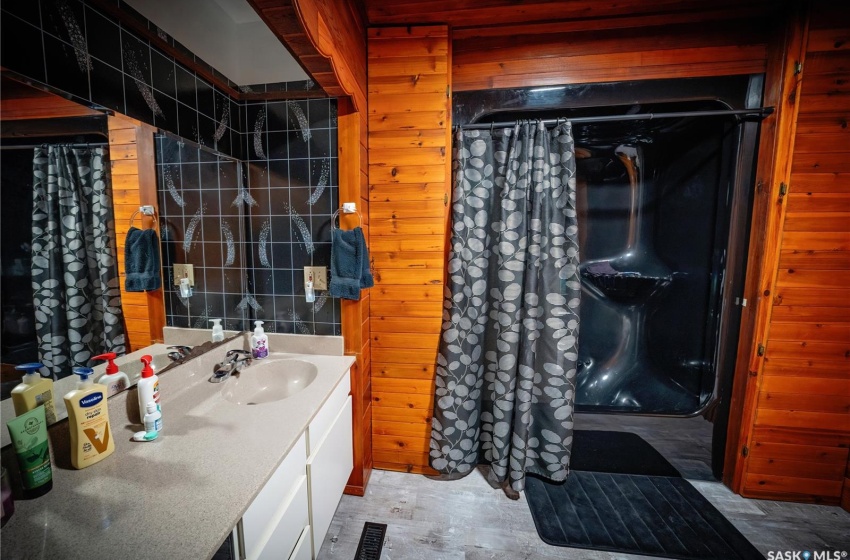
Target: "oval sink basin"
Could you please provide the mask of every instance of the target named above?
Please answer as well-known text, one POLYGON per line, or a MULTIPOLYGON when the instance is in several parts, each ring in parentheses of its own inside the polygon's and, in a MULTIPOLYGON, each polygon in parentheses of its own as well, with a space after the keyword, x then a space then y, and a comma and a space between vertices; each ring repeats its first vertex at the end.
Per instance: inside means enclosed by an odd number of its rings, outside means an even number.
POLYGON ((279 359, 254 364, 244 369, 238 377, 233 377, 225 382, 221 392, 223 398, 232 403, 242 405, 254 405, 278 401, 293 396, 311 384, 316 378, 318 371, 316 366, 312 363, 296 359, 279 359))

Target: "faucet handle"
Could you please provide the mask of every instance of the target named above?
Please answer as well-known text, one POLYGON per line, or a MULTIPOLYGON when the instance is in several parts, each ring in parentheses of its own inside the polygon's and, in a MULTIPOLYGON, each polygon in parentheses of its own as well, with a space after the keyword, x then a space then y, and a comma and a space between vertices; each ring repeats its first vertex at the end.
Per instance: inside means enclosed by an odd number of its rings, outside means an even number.
POLYGON ((238 349, 232 349, 226 352, 226 357, 230 358, 230 357, 236 356, 238 360, 240 356, 243 358, 250 358, 252 352, 238 349))
POLYGON ((171 349, 175 350, 183 355, 187 355, 192 352, 192 348, 191 346, 181 345, 171 345, 173 346, 168 346, 167 349, 171 349))

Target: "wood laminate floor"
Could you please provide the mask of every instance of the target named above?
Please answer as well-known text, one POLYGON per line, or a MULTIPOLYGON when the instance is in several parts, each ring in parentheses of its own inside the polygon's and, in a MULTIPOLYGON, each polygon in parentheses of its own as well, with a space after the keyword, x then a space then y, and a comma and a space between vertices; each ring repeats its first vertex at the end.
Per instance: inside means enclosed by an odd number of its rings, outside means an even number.
MULTIPOLYGON (((438 481, 419 475, 374 470, 365 497, 344 496, 319 554, 319 560, 353 560, 364 522, 386 523, 388 527, 382 560, 523 560, 574 559, 589 560, 640 559, 649 557, 550 546, 542 542, 536 532, 523 494, 518 501, 508 499, 501 490, 492 489, 478 470, 459 481, 438 481)), ((631 431, 643 437, 661 453, 766 556, 771 551, 845 551, 850 556, 850 514, 836 507, 744 499, 713 479, 710 467, 711 424, 701 418, 679 419, 621 416, 581 415, 576 417, 576 429, 631 431)))

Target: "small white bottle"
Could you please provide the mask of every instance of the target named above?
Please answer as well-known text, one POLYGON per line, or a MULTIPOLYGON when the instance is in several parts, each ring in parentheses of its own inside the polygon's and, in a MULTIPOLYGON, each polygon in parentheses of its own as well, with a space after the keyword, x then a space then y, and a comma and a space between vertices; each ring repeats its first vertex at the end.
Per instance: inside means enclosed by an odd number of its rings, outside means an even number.
POLYGON ((209 320, 213 323, 211 340, 213 343, 220 342, 224 340, 224 334, 223 329, 221 325, 221 318, 209 320))
POLYGON ((143 364, 141 376, 137 384, 138 389, 138 393, 140 420, 144 421, 144 418, 147 412, 147 403, 154 402, 161 412, 160 401, 160 394, 158 382, 158 378, 154 372, 153 366, 151 364, 153 358, 149 355, 143 355, 140 359, 143 364))
POLYGON ((158 432, 162 431, 162 415, 156 403, 151 401, 146 404, 146 413, 143 419, 145 429, 145 433, 158 432))
POLYGON ((255 328, 254 333, 251 338, 251 347, 252 357, 255 359, 260 359, 265 358, 269 355, 268 342, 268 338, 262 327, 264 321, 257 320, 255 323, 255 328))
POLYGON ((125 373, 120 371, 113 360, 118 356, 114 353, 110 352, 93 357, 93 359, 100 360, 107 360, 108 362, 105 373, 96 379, 97 383, 107 386, 107 398, 119 393, 130 386, 129 378, 125 373))

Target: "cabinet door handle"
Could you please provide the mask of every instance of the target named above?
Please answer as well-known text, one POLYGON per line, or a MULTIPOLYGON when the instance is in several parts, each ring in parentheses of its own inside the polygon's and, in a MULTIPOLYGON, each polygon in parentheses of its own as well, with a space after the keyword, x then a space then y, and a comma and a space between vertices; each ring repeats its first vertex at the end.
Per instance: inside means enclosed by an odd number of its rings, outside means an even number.
POLYGON ((236 541, 238 560, 246 560, 247 557, 246 554, 244 536, 243 522, 241 518, 238 522, 235 530, 236 534, 236 541))

